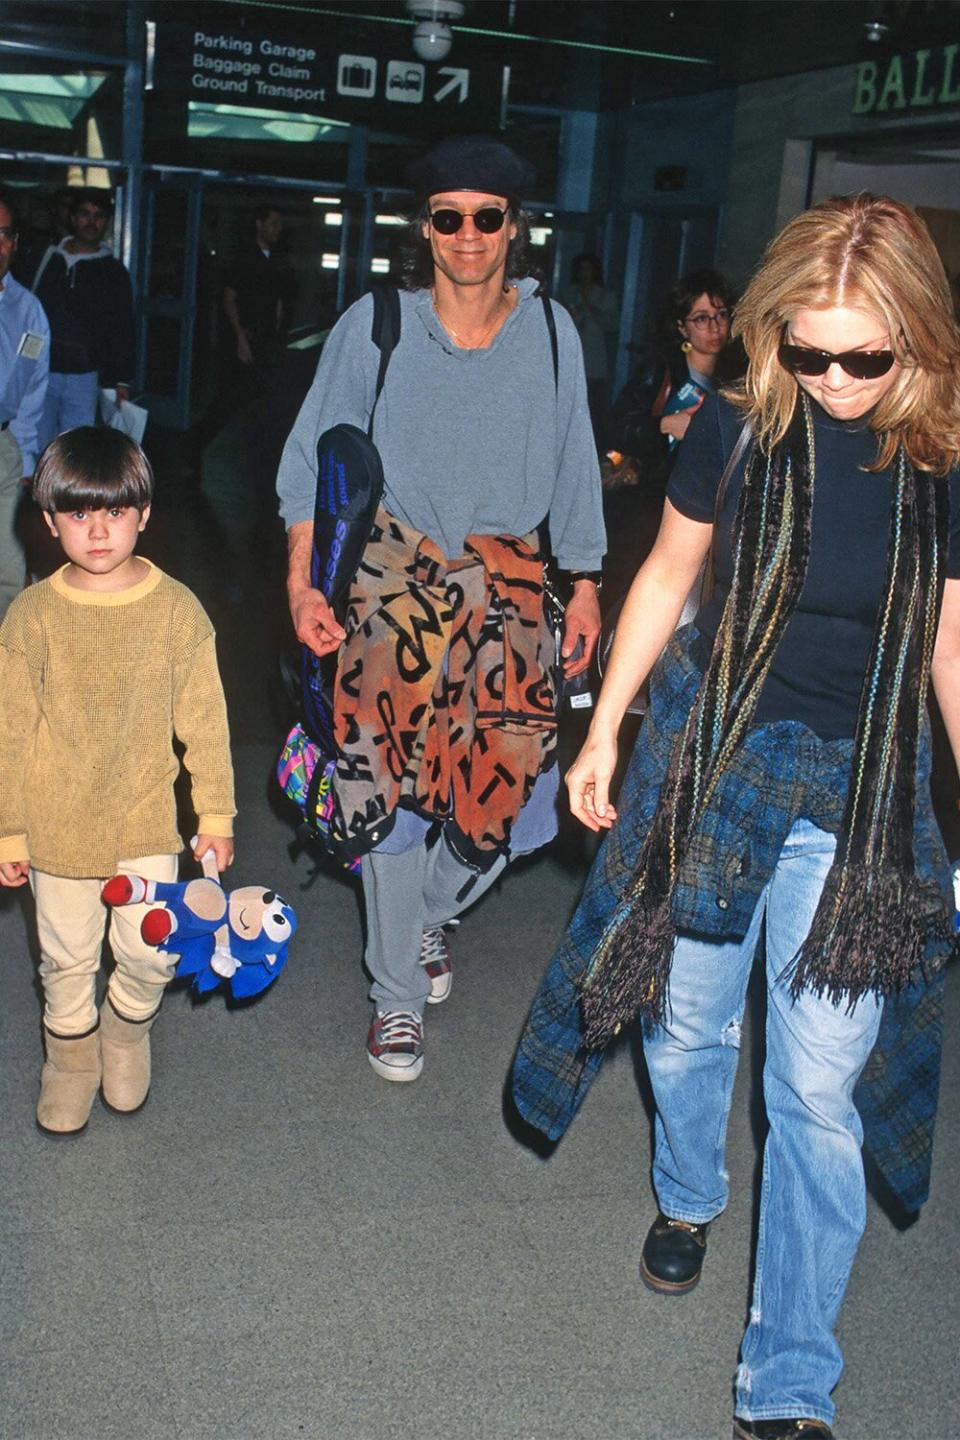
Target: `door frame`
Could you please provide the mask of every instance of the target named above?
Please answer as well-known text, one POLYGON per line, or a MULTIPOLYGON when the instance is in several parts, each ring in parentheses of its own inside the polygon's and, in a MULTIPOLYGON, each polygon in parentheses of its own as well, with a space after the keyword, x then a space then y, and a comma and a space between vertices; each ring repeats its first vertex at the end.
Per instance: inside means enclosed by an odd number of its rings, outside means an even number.
POLYGON ((172 318, 179 322, 176 386, 171 396, 144 389, 141 400, 157 424, 184 431, 189 426, 193 367, 194 320, 204 178, 201 171, 181 171, 174 173, 149 169, 144 176, 140 261, 140 273, 144 280, 138 331, 137 371, 146 384, 150 322, 158 318, 172 318), (186 225, 184 239, 184 263, 179 296, 150 296, 149 291, 150 263, 154 242, 157 200, 164 193, 183 193, 186 197, 186 225))

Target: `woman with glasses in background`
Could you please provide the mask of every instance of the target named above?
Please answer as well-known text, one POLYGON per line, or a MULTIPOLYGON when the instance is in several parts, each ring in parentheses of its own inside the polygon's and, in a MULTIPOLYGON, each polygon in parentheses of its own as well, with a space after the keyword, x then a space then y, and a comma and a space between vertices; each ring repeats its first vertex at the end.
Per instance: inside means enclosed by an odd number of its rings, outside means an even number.
MULTIPOLYGON (((609 444, 602 470, 608 550, 604 565, 606 591, 605 628, 600 651, 604 664, 625 594, 655 539, 667 483, 691 420, 708 395, 743 372, 745 361, 740 343, 730 344, 733 295, 725 279, 714 269, 702 269, 683 276, 672 289, 660 320, 661 354, 652 366, 640 367, 619 396, 610 413, 606 433, 609 444)), ((684 619, 693 617, 704 576, 696 577, 685 606, 684 619)))
POLYGON ((960 344, 944 270, 922 220, 899 202, 867 194, 828 200, 793 219, 770 245, 736 312, 749 361, 744 383, 726 398, 709 398, 690 424, 670 480, 661 531, 628 596, 587 742, 567 776, 572 811, 591 830, 608 832, 575 918, 535 1000, 515 1065, 515 1097, 524 1116, 555 1139, 568 1125, 613 1034, 639 1015, 656 1110, 652 1176, 659 1209, 640 1254, 640 1279, 659 1295, 679 1296, 698 1284, 710 1225, 728 1203, 725 1139, 747 984, 759 940, 766 973, 765 1138, 753 1296, 737 1369, 733 1431, 738 1440, 828 1440, 843 1358, 833 1330, 867 1214, 861 1144, 864 1137, 892 1194, 911 1212, 926 1199, 938 1076, 944 963, 952 942, 950 867, 930 809, 927 689, 932 684, 956 759, 960 752, 960 344), (623 710, 652 667, 650 708, 615 810, 609 795, 623 710), (673 634, 685 595, 712 545, 717 587, 690 624, 673 634), (725 475, 745 425, 750 441, 725 475))
POLYGON ((661 317, 659 357, 652 365, 642 366, 625 387, 612 408, 606 432, 607 443, 614 451, 631 458, 643 487, 662 490, 690 421, 707 395, 742 371, 742 357, 739 345, 728 349, 733 306, 732 293, 725 279, 714 269, 702 269, 683 276, 672 288, 661 317))

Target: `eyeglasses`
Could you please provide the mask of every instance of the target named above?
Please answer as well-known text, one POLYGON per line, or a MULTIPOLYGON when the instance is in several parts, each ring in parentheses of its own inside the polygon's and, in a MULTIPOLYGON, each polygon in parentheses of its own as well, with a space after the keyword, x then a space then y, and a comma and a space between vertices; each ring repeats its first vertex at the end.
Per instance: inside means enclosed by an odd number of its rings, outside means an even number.
POLYGON ((15 228, 9 227, 0 227, 0 241, 13 241, 17 236, 18 232, 15 228))
POLYGON ((690 324, 699 329, 703 329, 713 325, 721 327, 727 324, 730 318, 730 311, 724 307, 714 312, 699 312, 686 318, 685 323, 690 324))
POLYGON ((438 208, 430 213, 430 220, 435 230, 444 235, 453 235, 460 230, 466 218, 472 218, 477 231, 486 234, 494 234, 502 228, 507 212, 495 206, 485 206, 473 212, 462 212, 449 208, 438 208))
POLYGON ((781 364, 793 374, 809 377, 822 377, 833 363, 839 364, 846 374, 860 380, 877 379, 888 373, 895 362, 895 355, 889 350, 872 351, 856 350, 839 353, 833 353, 785 342, 780 345, 778 354, 781 364))

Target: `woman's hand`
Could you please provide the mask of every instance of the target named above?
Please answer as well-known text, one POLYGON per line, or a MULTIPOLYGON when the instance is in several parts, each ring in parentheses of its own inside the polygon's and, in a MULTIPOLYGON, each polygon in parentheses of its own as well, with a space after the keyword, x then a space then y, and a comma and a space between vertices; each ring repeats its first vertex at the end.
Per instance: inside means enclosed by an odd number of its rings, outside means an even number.
POLYGON ((591 730, 580 753, 566 774, 565 779, 568 789, 571 814, 593 832, 610 828, 616 819, 616 811, 609 799, 609 789, 617 761, 617 748, 615 736, 595 735, 591 730))
POLYGON ((662 417, 660 421, 660 432, 682 442, 692 418, 696 411, 695 407, 694 409, 679 411, 662 417))

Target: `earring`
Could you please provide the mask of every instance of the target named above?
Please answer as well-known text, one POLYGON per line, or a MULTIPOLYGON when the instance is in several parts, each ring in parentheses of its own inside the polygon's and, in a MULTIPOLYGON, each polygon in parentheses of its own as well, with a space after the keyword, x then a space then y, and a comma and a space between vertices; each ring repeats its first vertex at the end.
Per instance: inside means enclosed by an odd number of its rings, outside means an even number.
POLYGON ((689 354, 693 349, 692 343, 688 339, 684 339, 681 345, 681 351, 685 354, 689 354))

